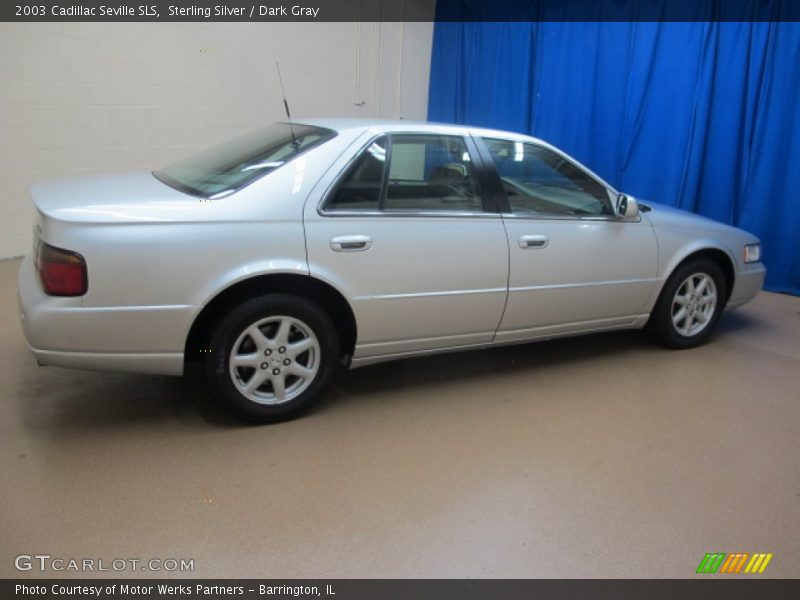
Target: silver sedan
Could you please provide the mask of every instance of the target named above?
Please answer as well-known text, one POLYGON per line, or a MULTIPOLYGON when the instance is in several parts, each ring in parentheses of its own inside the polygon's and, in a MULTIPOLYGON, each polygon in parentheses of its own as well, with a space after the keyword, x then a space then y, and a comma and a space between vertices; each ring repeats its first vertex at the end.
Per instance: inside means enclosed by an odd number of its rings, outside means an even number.
POLYGON ((34 185, 31 194, 36 207, 34 251, 22 263, 18 284, 22 323, 31 351, 41 364, 76 368, 181 375, 187 361, 201 360, 212 392, 243 418, 263 422, 289 418, 308 408, 337 369, 425 354, 617 329, 644 328, 669 348, 689 348, 707 341, 723 311, 750 301, 762 287, 765 273, 758 239, 747 232, 672 208, 640 201, 621 193, 577 161, 539 139, 501 131, 428 123, 313 120, 273 125, 154 172, 130 172, 63 179, 34 185))

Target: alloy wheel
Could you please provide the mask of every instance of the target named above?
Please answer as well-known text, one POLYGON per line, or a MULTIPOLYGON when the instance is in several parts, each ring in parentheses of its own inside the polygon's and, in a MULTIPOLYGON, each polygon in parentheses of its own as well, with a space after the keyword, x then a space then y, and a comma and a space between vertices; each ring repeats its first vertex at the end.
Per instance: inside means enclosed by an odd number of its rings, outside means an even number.
POLYGON ((288 402, 302 394, 313 382, 320 368, 321 358, 320 344, 313 330, 299 319, 287 316, 272 316, 253 323, 240 334, 232 347, 229 359, 229 372, 235 387, 244 396, 255 403, 267 405, 276 405, 288 402))
POLYGON ((717 305, 717 287, 712 277, 705 273, 694 273, 685 279, 678 288, 673 299, 671 309, 671 320, 676 332, 685 337, 692 337, 703 331, 710 323, 717 305))

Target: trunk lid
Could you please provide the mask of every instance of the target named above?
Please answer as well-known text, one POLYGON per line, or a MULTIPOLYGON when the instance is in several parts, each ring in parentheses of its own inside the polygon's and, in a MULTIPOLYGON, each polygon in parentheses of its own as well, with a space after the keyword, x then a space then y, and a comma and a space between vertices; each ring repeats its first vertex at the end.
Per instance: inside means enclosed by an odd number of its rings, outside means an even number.
POLYGON ((38 211, 49 218, 61 221, 102 223, 176 221, 186 219, 201 199, 178 191, 161 182, 150 171, 131 171, 66 177, 34 184, 31 188, 31 196, 38 211))

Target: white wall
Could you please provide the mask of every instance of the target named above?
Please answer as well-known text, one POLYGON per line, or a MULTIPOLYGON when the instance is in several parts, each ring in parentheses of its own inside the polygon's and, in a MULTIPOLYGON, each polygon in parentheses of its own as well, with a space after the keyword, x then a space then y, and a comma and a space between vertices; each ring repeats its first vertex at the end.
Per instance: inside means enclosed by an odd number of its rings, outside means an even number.
POLYGON ((425 119, 433 23, 66 23, 2 23, 0 31, 0 258, 25 254, 31 246, 32 207, 27 190, 33 181, 71 173, 162 166, 191 152, 272 121, 285 118, 274 62, 279 60, 293 117, 322 116, 351 116, 425 119))

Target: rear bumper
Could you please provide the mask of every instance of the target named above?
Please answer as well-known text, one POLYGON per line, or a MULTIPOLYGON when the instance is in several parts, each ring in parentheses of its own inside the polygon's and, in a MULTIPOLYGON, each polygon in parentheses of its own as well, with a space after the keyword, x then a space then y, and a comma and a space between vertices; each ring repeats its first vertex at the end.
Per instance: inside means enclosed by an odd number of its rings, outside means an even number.
POLYGON ((198 307, 185 305, 163 306, 83 307, 80 298, 64 298, 47 296, 41 290, 30 255, 22 263, 18 280, 18 297, 22 327, 30 350, 40 364, 71 368, 176 375, 182 374, 184 363, 183 351, 187 333, 198 307))
POLYGON ((183 353, 159 354, 92 353, 40 350, 29 345, 29 349, 40 365, 45 366, 55 366, 74 369, 80 369, 104 371, 142 373, 168 375, 182 375, 184 365, 184 358, 183 353))
POLYGON ((727 304, 726 308, 731 309, 743 305, 751 300, 762 290, 766 274, 766 269, 761 262, 748 265, 737 274, 733 290, 727 304))

